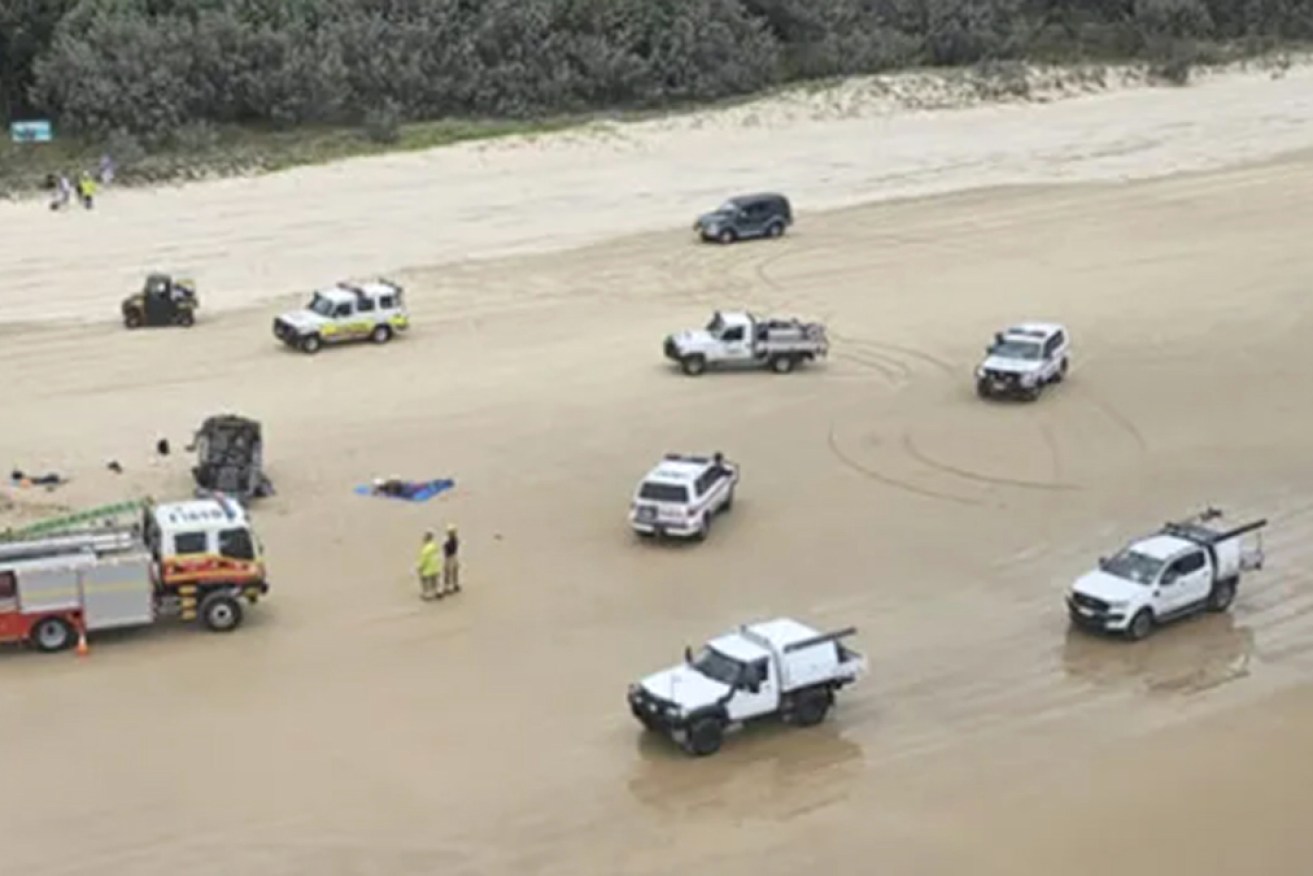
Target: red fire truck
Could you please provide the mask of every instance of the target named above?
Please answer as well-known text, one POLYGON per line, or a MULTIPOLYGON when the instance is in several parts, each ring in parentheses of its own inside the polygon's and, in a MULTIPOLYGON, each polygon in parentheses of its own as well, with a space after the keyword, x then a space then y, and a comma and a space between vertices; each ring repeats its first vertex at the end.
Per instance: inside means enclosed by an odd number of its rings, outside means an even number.
POLYGON ((262 548, 241 506, 223 495, 171 503, 141 503, 137 520, 127 525, 110 525, 0 537, 0 643, 25 642, 45 652, 61 651, 93 631, 153 624, 168 617, 199 622, 211 631, 230 632, 243 622, 243 601, 253 605, 269 591, 262 548))

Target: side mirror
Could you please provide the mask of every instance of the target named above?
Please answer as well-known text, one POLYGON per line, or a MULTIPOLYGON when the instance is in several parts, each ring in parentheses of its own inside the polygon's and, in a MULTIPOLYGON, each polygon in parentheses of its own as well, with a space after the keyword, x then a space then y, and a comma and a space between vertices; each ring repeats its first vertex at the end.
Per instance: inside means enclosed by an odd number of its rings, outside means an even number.
POLYGON ((684 660, 685 664, 691 664, 693 657, 692 652, 690 647, 686 645, 684 649, 684 660))

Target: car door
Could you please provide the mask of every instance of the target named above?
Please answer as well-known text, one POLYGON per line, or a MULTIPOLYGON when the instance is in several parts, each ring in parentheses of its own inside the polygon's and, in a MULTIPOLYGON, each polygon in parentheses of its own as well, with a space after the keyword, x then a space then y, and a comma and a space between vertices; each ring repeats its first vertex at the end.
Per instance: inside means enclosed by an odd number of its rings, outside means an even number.
POLYGON ((742 223, 742 236, 760 236, 764 230, 764 218, 766 214, 766 205, 760 202, 753 202, 744 207, 742 223))
POLYGON ((752 345, 747 335, 747 327, 743 325, 734 325, 723 330, 720 336, 720 346, 719 359, 728 364, 741 365, 751 362, 753 355, 752 345))
POLYGON ((727 707, 730 719, 734 721, 740 721, 771 713, 776 710, 778 703, 778 680, 774 675, 769 659, 764 657, 745 664, 745 670, 727 707))
POLYGON ((1059 353, 1061 338, 1059 334, 1054 334, 1045 343, 1043 349, 1042 376, 1046 380, 1052 378, 1058 371, 1059 353))
POLYGON ((1212 588, 1213 570, 1204 551, 1201 549, 1192 551, 1176 561, 1180 591, 1180 601, 1179 608, 1184 609, 1201 602, 1207 598, 1212 588))
POLYGON ((1156 603, 1156 613, 1160 615, 1170 615, 1181 611, 1200 598, 1196 593, 1200 570, 1207 571, 1202 551, 1193 550, 1169 562, 1164 570, 1155 589, 1156 603))

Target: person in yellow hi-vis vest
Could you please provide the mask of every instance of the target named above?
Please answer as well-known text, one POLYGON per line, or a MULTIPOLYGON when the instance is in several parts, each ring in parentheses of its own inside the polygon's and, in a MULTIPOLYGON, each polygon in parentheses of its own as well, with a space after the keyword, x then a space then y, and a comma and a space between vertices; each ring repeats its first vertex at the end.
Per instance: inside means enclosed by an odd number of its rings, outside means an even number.
POLYGON ((438 592, 438 584, 442 569, 442 561, 439 546, 432 531, 425 532, 420 552, 417 570, 421 585, 421 598, 427 600, 441 598, 442 594, 438 592))

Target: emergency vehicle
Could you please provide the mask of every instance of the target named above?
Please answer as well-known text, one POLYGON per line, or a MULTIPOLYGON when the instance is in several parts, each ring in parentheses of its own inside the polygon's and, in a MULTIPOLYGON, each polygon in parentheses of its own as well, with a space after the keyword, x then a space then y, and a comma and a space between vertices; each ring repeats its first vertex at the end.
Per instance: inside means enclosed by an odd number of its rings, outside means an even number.
POLYGON ((224 495, 214 495, 182 502, 137 504, 137 519, 128 525, 106 519, 99 526, 61 531, 48 527, 0 538, 0 643, 27 643, 46 653, 63 650, 94 631, 148 625, 167 618, 197 621, 213 632, 232 632, 243 622, 243 601, 253 605, 269 590, 262 548, 241 505, 224 495))

